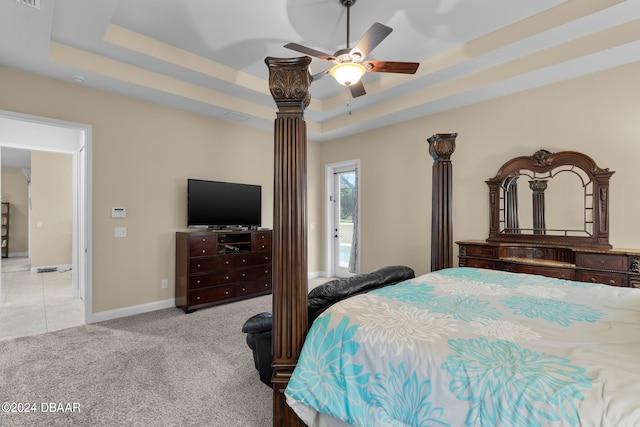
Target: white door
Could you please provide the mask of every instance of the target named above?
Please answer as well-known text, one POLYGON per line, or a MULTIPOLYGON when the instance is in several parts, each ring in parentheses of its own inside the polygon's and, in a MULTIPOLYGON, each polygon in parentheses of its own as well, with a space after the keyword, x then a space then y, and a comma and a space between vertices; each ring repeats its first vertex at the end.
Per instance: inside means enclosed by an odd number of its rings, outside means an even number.
POLYGON ((329 262, 329 274, 338 277, 345 277, 359 272, 359 238, 358 167, 358 161, 344 163, 332 165, 327 170, 328 174, 327 181, 329 185, 329 208, 328 213, 330 217, 328 230, 329 234, 328 238, 330 249, 328 254, 329 262))

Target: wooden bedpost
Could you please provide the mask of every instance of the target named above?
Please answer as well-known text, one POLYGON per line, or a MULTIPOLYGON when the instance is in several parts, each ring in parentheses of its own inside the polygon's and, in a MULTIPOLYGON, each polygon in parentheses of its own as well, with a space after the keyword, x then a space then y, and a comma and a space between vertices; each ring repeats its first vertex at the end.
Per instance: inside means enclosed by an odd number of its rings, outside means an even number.
POLYGON ((307 214, 306 125, 303 114, 310 101, 309 87, 311 80, 309 69, 311 58, 306 57, 283 59, 267 57, 265 61, 269 70, 269 89, 278 107, 274 132, 274 188, 273 255, 273 326, 272 330, 273 356, 273 426, 282 427, 305 426, 286 403, 284 392, 297 362, 308 329, 307 300, 308 283, 307 248, 307 214))
POLYGON ((431 272, 453 266, 453 244, 452 221, 452 169, 451 156, 455 150, 455 139, 458 133, 436 134, 427 139, 429 146, 429 152, 434 160, 432 171, 432 211, 431 250, 431 272))

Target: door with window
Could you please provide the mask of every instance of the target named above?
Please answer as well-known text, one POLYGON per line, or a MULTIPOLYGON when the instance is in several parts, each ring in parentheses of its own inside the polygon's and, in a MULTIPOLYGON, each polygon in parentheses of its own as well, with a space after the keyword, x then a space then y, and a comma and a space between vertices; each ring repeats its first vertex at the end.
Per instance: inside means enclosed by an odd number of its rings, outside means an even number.
POLYGON ((329 271, 332 276, 345 277, 359 272, 359 237, 358 168, 357 161, 334 165, 329 170, 330 191, 329 202, 331 207, 330 212, 331 217, 329 230, 330 248, 329 254, 330 262, 329 271))

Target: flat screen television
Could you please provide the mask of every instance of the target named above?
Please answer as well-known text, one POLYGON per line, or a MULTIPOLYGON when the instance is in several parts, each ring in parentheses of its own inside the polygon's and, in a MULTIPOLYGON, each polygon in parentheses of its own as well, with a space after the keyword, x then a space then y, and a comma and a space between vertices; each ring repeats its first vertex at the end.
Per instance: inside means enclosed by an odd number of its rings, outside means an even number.
POLYGON ((259 227, 261 223, 261 185, 256 185, 193 179, 187 179, 187 205, 188 227, 223 229, 230 228, 259 227))

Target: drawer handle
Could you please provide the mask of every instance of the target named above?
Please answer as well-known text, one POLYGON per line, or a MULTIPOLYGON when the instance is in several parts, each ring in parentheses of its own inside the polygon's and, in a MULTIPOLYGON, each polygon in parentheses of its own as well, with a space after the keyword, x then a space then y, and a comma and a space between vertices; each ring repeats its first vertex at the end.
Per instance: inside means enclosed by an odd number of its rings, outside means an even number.
POLYGON ((243 272, 242 277, 246 277, 246 274, 244 273, 243 272))
POLYGON ((609 281, 609 285, 615 285, 615 279, 614 281, 613 279, 609 281))
POLYGON ((229 280, 229 276, 225 276, 225 279, 228 280, 229 280))
POLYGON ((247 260, 243 259, 242 262, 245 263, 246 261, 247 260))
POLYGON ((242 288, 243 293, 246 289, 247 288, 242 288))
POLYGON ((559 278, 562 280, 566 279, 566 276, 565 275, 561 275, 559 278))
POLYGON ((206 238, 202 238, 202 242, 206 242, 206 238))
POLYGON ((206 253, 206 249, 205 251, 203 248, 202 253, 206 253))
POLYGON ((268 283, 265 283, 264 286, 267 287, 268 287, 268 283))
POLYGON ((197 264, 197 267, 199 268, 202 266, 199 264, 197 264))
POLYGON ((265 256, 265 260, 269 260, 269 257, 267 256, 265 256))
POLYGON ((200 300, 201 298, 202 297, 198 296, 197 295, 196 300, 200 300))
POLYGON ((592 283, 596 283, 596 279, 592 277, 590 280, 592 283))
POLYGON ((199 284, 202 282, 199 280, 197 280, 196 283, 199 284))
POLYGON ((265 270, 265 273, 268 273, 269 271, 270 270, 265 270))
POLYGON ((224 263, 227 265, 229 265, 229 261, 228 260, 224 263))
POLYGON ((265 247, 265 245, 262 245, 261 248, 264 249, 265 247))
POLYGON ((261 235, 261 238, 264 239, 265 237, 265 235, 261 235))
POLYGON ((228 295, 230 293, 227 291, 225 291, 225 295, 228 295))

